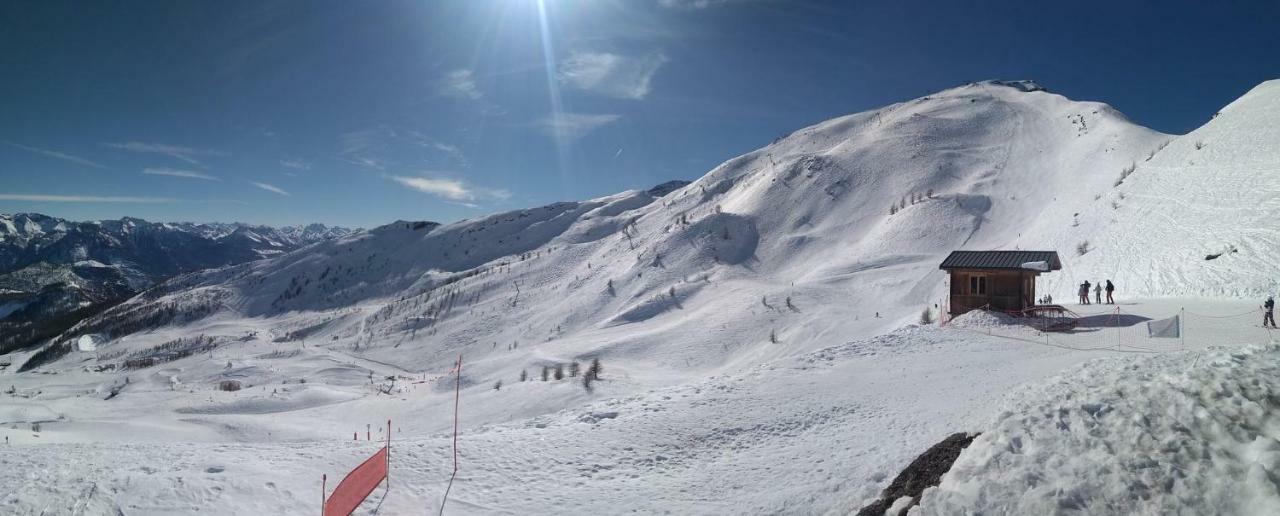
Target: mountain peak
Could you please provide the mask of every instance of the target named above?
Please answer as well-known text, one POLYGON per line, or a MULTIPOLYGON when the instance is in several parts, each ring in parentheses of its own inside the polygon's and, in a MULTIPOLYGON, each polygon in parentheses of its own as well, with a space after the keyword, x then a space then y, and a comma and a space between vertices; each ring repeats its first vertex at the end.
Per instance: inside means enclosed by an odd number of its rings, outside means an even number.
POLYGON ((1023 92, 1028 92, 1043 91, 1048 92, 1049 90, 1033 80, 993 80, 981 81, 973 84, 977 85, 998 86, 1013 88, 1023 92))

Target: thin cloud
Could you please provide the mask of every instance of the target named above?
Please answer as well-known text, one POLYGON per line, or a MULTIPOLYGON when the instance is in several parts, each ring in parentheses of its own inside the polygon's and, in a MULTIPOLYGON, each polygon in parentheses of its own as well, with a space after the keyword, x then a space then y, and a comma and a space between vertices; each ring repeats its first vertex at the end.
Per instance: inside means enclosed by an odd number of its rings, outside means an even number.
POLYGON ((284 190, 280 188, 273 185, 267 183, 257 182, 250 181, 251 184, 261 189, 284 196, 290 196, 291 194, 284 190))
POLYGON ((604 52, 584 52, 574 51, 562 65, 558 74, 559 81, 563 84, 585 91, 616 98, 636 100, 642 99, 650 93, 652 78, 659 68, 668 61, 663 53, 655 53, 644 56, 634 57, 604 52))
POLYGON ((386 162, 373 158, 358 156, 357 157, 347 158, 342 158, 342 160, 354 165, 379 170, 386 170, 386 162))
POLYGON ((175 199, 169 198, 110 196, 89 196, 67 195, 25 194, 0 194, 0 200, 13 201, 42 202, 72 202, 95 203, 171 203, 178 201, 175 199))
POLYGON ((476 84, 471 70, 467 69, 457 69, 447 73, 437 82, 436 89, 437 93, 441 95, 450 97, 473 100, 480 100, 483 96, 476 84))
POLYGON ((221 181, 218 177, 194 171, 165 168, 147 168, 142 171, 142 174, 198 179, 214 181, 221 181))
POLYGON ((606 125, 614 123, 619 120, 622 116, 615 114, 558 113, 541 120, 538 124, 545 131, 558 139, 569 140, 580 138, 606 125))
POLYGON ((509 191, 499 189, 477 188, 458 180, 446 178, 417 176, 398 176, 390 175, 385 177, 412 189, 454 201, 458 201, 464 205, 475 205, 464 201, 491 200, 507 200, 511 195, 509 191))
POLYGON ((353 154, 373 149, 382 146, 387 139, 394 137, 394 132, 390 129, 384 126, 379 126, 340 134, 338 137, 340 148, 340 154, 345 155, 353 154))
POLYGON ((164 144, 138 142, 134 141, 119 143, 104 143, 105 146, 118 149, 141 153, 148 153, 164 155, 196 165, 204 165, 193 156, 223 156, 227 154, 220 151, 164 144))
POLYGON ((710 7, 714 7, 732 3, 740 3, 745 0, 659 0, 658 3, 663 7, 674 9, 692 10, 697 9, 705 9, 710 7))
POLYGON ((407 132, 407 138, 412 142, 421 147, 431 149, 448 157, 454 164, 465 168, 470 166, 468 159, 458 146, 450 143, 438 140, 420 132, 411 130, 407 132))
POLYGON ((74 163, 84 166, 96 168, 106 168, 104 165, 82 158, 61 152, 47 149, 40 148, 24 145, 9 141, 5 141, 4 143, 15 148, 74 163))
POLYGON ((285 159, 280 161, 280 163, 283 167, 299 170, 310 170, 312 165, 308 162, 301 159, 285 159))

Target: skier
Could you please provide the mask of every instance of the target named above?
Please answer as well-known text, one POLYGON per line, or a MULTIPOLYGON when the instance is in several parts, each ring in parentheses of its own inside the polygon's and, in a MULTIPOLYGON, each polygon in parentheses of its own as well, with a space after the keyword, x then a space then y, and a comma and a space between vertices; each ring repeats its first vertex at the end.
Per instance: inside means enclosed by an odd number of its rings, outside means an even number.
POLYGON ((1269 322, 1271 328, 1277 328, 1273 315, 1275 303, 1272 296, 1269 295, 1263 306, 1264 310, 1263 328, 1267 327, 1269 322))
POLYGON ((1078 295, 1078 302, 1083 305, 1088 303, 1087 298, 1087 288, 1085 282, 1079 285, 1077 293, 1078 295))
POLYGON ((1103 288, 1101 284, 1097 284, 1094 289, 1096 303, 1102 304, 1102 292, 1103 288))
POLYGON ((1112 296, 1115 289, 1115 287, 1111 281, 1112 280, 1107 279, 1105 288, 1106 292, 1106 299, 1108 304, 1115 304, 1114 300, 1112 296))
POLYGON ((1082 295, 1083 293, 1084 303, 1086 305, 1090 304, 1089 296, 1089 292, 1091 289, 1091 284, 1087 279, 1083 284, 1082 295))

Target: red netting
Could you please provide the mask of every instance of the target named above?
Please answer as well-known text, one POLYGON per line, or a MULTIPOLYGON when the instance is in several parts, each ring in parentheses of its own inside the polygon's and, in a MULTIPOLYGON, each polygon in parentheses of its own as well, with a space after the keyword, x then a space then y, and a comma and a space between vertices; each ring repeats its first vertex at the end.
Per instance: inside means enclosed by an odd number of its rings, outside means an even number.
POLYGON ((353 512, 378 485, 386 478, 388 466, 388 448, 384 447, 353 470, 340 482, 326 501, 324 508, 324 516, 347 516, 353 512))

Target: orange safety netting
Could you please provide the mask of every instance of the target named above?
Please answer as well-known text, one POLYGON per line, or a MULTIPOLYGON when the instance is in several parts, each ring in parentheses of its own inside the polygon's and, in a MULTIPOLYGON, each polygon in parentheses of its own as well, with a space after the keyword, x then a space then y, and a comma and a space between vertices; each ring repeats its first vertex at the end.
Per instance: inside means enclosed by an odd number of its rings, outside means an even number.
POLYGON ((389 447, 384 447, 366 460, 359 466, 350 472, 337 486, 324 504, 323 516, 349 516, 383 480, 387 478, 389 447))

